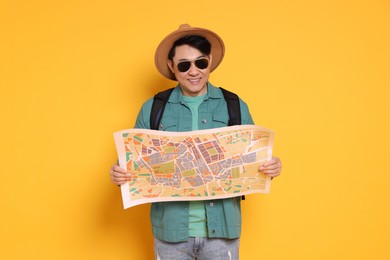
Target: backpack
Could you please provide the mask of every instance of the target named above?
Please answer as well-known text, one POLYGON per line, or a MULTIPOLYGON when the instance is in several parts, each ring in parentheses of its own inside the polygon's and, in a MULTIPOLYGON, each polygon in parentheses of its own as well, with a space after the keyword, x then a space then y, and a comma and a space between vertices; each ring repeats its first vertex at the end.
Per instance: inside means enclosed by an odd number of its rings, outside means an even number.
MULTIPOLYGON (((157 93, 154 97, 151 111, 150 120, 150 129, 155 130, 159 130, 160 122, 167 102, 174 88, 171 88, 164 91, 157 93)), ((229 117, 228 126, 241 125, 241 113, 239 101, 239 97, 234 93, 222 88, 220 88, 223 94, 227 104, 228 111, 229 117)), ((245 200, 245 195, 243 195, 241 200, 245 200)))
MULTIPOLYGON (((171 88, 164 91, 157 93, 154 98, 151 111, 150 120, 150 129, 155 130, 159 130, 160 121, 161 121, 165 106, 174 88, 171 88)), ((239 97, 234 93, 224 89, 220 88, 222 91, 225 99, 227 103, 228 112, 229 116, 228 126, 241 125, 241 114, 239 101, 239 97)))

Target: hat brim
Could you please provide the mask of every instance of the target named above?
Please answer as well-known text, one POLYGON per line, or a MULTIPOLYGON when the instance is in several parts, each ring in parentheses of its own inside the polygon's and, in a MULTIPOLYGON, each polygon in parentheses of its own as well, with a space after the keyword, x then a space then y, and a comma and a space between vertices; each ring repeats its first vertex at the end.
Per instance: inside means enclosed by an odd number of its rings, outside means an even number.
POLYGON ((159 72, 165 77, 171 80, 177 80, 174 74, 170 69, 167 64, 168 56, 169 52, 173 45, 175 41, 185 36, 190 35, 194 35, 201 36, 205 38, 210 42, 211 46, 212 63, 211 64, 210 71, 215 70, 221 62, 224 56, 225 47, 223 42, 221 38, 215 33, 207 29, 194 27, 190 27, 189 25, 181 25, 179 29, 166 36, 158 46, 156 50, 155 57, 155 64, 159 72))

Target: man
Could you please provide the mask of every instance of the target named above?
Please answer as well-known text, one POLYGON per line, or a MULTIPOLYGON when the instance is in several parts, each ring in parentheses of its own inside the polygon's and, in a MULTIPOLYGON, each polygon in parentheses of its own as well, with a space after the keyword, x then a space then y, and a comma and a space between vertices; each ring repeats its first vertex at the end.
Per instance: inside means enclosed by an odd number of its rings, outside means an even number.
MULTIPOLYGON (((210 73, 220 64, 224 55, 224 45, 222 39, 215 33, 206 29, 192 27, 186 24, 163 39, 156 51, 155 62, 158 71, 166 78, 178 81, 178 85, 172 92, 165 107, 159 130, 180 132, 223 127, 227 126, 229 117, 226 102, 220 89, 215 87, 208 81, 210 73)), ((156 259, 238 259, 239 240, 241 229, 241 197, 204 201, 153 203, 151 207, 151 218, 156 259)), ((141 128, 150 129, 150 116, 153 100, 152 98, 143 104, 136 121, 135 128, 141 128)), ((274 157, 269 161, 260 166, 259 170, 272 177, 280 175, 282 165, 279 158, 274 157)), ((131 179, 131 173, 114 164, 110 171, 112 183, 120 185, 131 179)), ((254 124, 247 106, 240 98, 241 124, 254 124)))

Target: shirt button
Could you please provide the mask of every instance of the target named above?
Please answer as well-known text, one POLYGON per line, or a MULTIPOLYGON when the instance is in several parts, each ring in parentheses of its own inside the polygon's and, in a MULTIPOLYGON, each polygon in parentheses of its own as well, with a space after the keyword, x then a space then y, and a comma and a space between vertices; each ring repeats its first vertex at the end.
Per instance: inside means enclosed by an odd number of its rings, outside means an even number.
POLYGON ((209 207, 213 207, 214 205, 214 203, 212 201, 209 205, 211 206, 209 207))
POLYGON ((212 230, 212 234, 215 234, 217 232, 214 230, 212 230))
POLYGON ((207 121, 206 119, 202 119, 201 121, 204 125, 205 123, 206 125, 207 121))

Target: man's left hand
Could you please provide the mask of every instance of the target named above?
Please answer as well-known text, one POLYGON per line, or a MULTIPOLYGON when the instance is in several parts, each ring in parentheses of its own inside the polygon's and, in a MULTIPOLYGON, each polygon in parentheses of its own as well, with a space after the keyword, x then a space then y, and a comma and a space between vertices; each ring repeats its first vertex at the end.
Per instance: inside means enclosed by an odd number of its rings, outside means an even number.
POLYGON ((277 157, 272 157, 272 159, 266 162, 261 166, 259 166, 259 171, 260 171, 273 178, 279 176, 281 173, 282 165, 281 160, 277 157))

